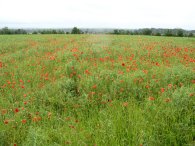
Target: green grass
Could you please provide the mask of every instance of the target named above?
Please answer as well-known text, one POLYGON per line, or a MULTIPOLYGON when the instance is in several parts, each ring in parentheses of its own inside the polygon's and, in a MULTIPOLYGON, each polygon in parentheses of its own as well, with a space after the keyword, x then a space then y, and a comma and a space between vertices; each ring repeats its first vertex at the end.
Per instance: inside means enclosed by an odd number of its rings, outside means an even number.
POLYGON ((195 38, 155 37, 142 36, 90 35, 5 35, 0 37, 0 145, 5 146, 15 145, 22 146, 43 146, 47 145, 53 146, 70 145, 75 146, 79 145, 84 146, 150 146, 195 145, 194 113, 195 77, 195 70, 194 66, 195 58, 195 38))

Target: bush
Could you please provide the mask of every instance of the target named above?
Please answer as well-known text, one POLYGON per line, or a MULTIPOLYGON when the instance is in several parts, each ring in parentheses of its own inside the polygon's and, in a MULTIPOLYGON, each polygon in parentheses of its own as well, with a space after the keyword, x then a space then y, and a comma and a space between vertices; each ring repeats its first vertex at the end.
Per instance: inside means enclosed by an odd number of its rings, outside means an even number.
POLYGON ((151 35, 152 34, 152 30, 147 28, 145 29, 143 29, 142 32, 143 35, 151 35))
POLYGON ((190 33, 189 32, 188 37, 193 37, 194 36, 193 33, 190 33))
POLYGON ((74 27, 71 32, 71 34, 81 34, 80 28, 79 30, 77 27, 74 27))
POLYGON ((169 29, 165 31, 165 36, 173 36, 172 30, 169 29))
POLYGON ((183 37, 184 35, 182 28, 181 30, 180 28, 177 32, 177 36, 179 37, 183 37))

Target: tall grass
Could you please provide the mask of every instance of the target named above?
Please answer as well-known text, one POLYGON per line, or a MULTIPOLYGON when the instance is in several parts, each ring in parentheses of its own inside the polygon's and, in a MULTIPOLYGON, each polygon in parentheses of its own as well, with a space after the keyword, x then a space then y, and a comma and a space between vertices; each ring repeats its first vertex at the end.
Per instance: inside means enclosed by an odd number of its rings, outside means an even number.
POLYGON ((44 146, 47 145, 55 146, 59 145, 116 146, 138 146, 191 145, 195 145, 194 124, 194 109, 195 81, 194 68, 195 38, 189 38, 154 37, 138 36, 86 35, 17 35, 15 36, 0 36, 0 112, 0 145, 44 146))

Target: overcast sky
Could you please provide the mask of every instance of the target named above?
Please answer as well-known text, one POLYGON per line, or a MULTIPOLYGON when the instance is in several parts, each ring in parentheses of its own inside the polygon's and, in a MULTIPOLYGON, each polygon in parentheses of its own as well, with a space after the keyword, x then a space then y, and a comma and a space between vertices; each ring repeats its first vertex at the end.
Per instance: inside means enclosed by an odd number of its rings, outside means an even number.
POLYGON ((75 26, 82 28, 129 28, 129 29, 150 27, 161 28, 174 28, 195 29, 195 0, 0 0, 0 28, 6 26, 14 28, 71 28, 75 26))

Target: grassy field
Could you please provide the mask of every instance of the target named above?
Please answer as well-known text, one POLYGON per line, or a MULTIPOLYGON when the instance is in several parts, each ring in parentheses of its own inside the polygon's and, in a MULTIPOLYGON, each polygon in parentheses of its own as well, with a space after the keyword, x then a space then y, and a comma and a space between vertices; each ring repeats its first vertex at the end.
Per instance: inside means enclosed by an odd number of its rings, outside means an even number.
POLYGON ((0 36, 0 146, 61 146, 65 145, 78 146, 186 146, 190 146, 195 145, 195 73, 195 38, 178 38, 170 37, 99 35, 9 35, 0 36))

